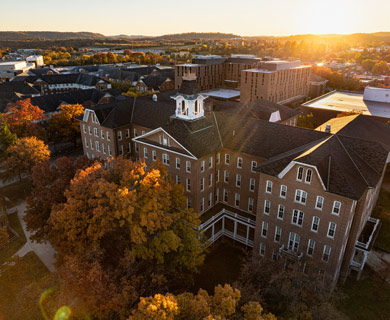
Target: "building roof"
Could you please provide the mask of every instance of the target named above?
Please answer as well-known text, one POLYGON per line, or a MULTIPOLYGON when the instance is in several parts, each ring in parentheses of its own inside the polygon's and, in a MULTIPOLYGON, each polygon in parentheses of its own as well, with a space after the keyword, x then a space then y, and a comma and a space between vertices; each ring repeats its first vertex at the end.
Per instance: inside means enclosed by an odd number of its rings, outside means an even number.
POLYGON ((310 81, 313 82, 320 83, 324 83, 328 81, 328 80, 325 79, 316 74, 312 73, 310 75, 310 81))
POLYGON ((171 80, 170 79, 167 75, 162 74, 159 74, 155 75, 149 75, 145 77, 141 80, 147 87, 152 89, 155 90, 159 90, 161 85, 167 80, 171 80))
POLYGON ((24 79, 25 82, 32 83, 36 82, 37 80, 41 80, 48 84, 57 84, 74 83, 87 86, 95 86, 99 81, 109 82, 97 76, 81 73, 72 73, 70 74, 56 74, 48 75, 48 74, 37 76, 31 76, 24 79))
POLYGON ((235 99, 240 97, 240 90, 230 89, 226 89, 220 88, 222 89, 209 90, 211 91, 204 92, 201 94, 208 96, 212 98, 229 100, 230 99, 235 99))
POLYGON ((58 72, 56 70, 49 67, 43 67, 45 68, 40 68, 30 69, 28 72, 29 75, 35 76, 39 76, 48 74, 50 72, 54 74, 58 74, 58 72))
POLYGON ((350 92, 344 91, 333 91, 326 94, 302 104, 303 106, 312 108, 328 110, 340 112, 359 112, 363 114, 363 115, 367 115, 385 118, 390 118, 390 103, 379 102, 373 101, 363 100, 363 94, 359 93, 350 92))

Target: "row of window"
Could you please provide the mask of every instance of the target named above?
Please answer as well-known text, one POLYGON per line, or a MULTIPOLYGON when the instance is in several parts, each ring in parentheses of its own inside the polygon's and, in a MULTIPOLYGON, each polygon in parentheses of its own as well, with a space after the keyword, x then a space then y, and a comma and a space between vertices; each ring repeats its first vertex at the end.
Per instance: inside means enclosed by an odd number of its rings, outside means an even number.
MULTIPOLYGON (((298 234, 290 231, 289 236, 287 249, 292 252, 298 253, 300 242, 301 236, 298 234)), ((324 244, 322 252, 322 260, 327 263, 330 259, 331 250, 331 246, 324 244)), ((315 250, 316 244, 315 240, 309 239, 308 241, 306 253, 309 256, 313 256, 315 250)), ((278 243, 281 241, 282 229, 276 225, 274 235, 274 242, 278 243)), ((265 222, 263 222, 262 231, 262 237, 266 238, 268 230, 268 224, 265 222)), ((266 248, 266 246, 262 241, 260 244, 259 251, 260 255, 264 256, 266 248)))
MULTIPOLYGON (((95 147, 97 152, 103 152, 103 154, 107 154, 107 152, 110 157, 112 156, 112 152, 109 145, 107 145, 107 151, 106 150, 106 146, 103 142, 101 145, 101 149, 100 147, 100 143, 99 141, 95 141, 95 143, 90 139, 88 144, 88 142, 87 138, 84 138, 84 144, 86 148, 91 148, 89 149, 94 150, 95 147)), ((129 145, 130 147, 130 144, 129 145)))
MULTIPOLYGON (((243 167, 243 158, 241 157, 237 157, 236 167, 240 169, 244 168, 243 167)), ((230 154, 225 154, 225 164, 230 166, 231 160, 230 154)), ((257 162, 255 161, 251 161, 251 171, 254 173, 257 167, 257 162)), ((217 164, 221 163, 220 162, 220 155, 218 152, 217 157, 217 164)))
MULTIPOLYGON (((296 189, 295 193, 294 202, 300 203, 301 204, 306 205, 307 199, 307 192, 303 190, 297 189, 296 189)), ((333 204, 332 212, 331 213, 335 215, 339 215, 341 207, 341 202, 337 201, 334 201, 333 204)), ((322 210, 324 205, 324 197, 320 196, 317 196, 316 200, 315 209, 322 210)), ((286 199, 287 195, 287 186, 285 185, 281 185, 280 190, 279 197, 285 199, 286 199)), ((272 193, 273 184, 272 181, 267 180, 266 183, 266 188, 265 193, 269 194, 273 194, 272 193)))
MULTIPOLYGON (((104 140, 106 135, 107 141, 110 141, 110 132, 108 131, 104 132, 104 130, 100 130, 100 138, 104 140)), ((99 132, 97 128, 93 128, 93 133, 95 137, 99 137, 99 132)), ((92 130, 90 126, 88 126, 88 131, 89 135, 92 135, 92 130)), ((87 132, 85 124, 83 124, 83 131, 86 135, 86 133, 87 132)))

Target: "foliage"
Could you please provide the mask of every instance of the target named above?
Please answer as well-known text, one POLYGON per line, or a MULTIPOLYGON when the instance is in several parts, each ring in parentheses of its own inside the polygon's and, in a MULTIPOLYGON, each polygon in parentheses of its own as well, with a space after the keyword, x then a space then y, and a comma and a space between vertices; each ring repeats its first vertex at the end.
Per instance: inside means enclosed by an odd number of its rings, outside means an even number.
POLYGON ((387 61, 380 61, 376 63, 375 64, 372 69, 372 72, 377 75, 389 75, 390 73, 390 69, 386 62, 387 61))
POLYGON ((15 144, 17 140, 17 136, 9 130, 7 122, 2 114, 0 114, 0 158, 4 158, 6 154, 6 151, 10 146, 15 144))
POLYGON ((62 105, 60 108, 60 112, 53 115, 49 122, 49 131, 51 132, 53 140, 57 142, 73 142, 76 146, 77 140, 80 136, 80 126, 79 122, 75 118, 80 115, 84 114, 84 107, 78 103, 74 105, 62 105))
POLYGON ((333 293, 333 297, 323 290, 323 284, 317 278, 316 272, 310 272, 311 267, 315 271, 315 265, 308 265, 309 272, 306 273, 302 272, 302 267, 297 263, 290 262, 285 268, 284 259, 278 261, 266 260, 258 257, 248 258, 248 260, 242 271, 240 278, 237 283, 237 286, 241 291, 243 303, 261 300, 265 309, 284 319, 308 320, 313 319, 345 319, 334 307, 333 299, 340 298, 338 292, 333 293))
MULTIPOLYGON (((100 163, 78 172, 65 193, 66 203, 54 206, 49 220, 52 225, 50 240, 65 261, 69 255, 77 260, 85 275, 89 265, 100 269, 106 276, 97 280, 108 279, 110 285, 118 289, 112 292, 127 292, 131 296, 149 292, 152 293, 165 284, 166 279, 170 279, 169 286, 183 286, 203 262, 203 250, 198 239, 199 232, 194 229, 200 222, 197 214, 186 208, 183 188, 171 181, 164 166, 157 164, 147 169, 143 162, 135 163, 125 159, 113 160, 105 169, 100 163), (92 255, 95 259, 85 260, 92 255)), ((89 303, 91 310, 103 310, 120 313, 136 302, 130 299, 121 299, 116 296, 107 296, 103 304, 98 300, 89 303)), ((82 296, 76 286, 75 295, 82 296)))
POLYGON ((9 241, 9 234, 7 228, 7 227, 0 226, 0 245, 1 245, 9 241))
POLYGON ((311 129, 316 129, 319 125, 320 127, 321 123, 313 114, 314 113, 309 113, 305 115, 302 115, 302 114, 298 116, 297 126, 299 127, 311 129))
POLYGON ((47 240, 47 236, 50 232, 50 226, 48 222, 53 205, 66 202, 64 193, 78 170, 87 168, 92 162, 87 157, 83 156, 75 159, 63 157, 57 159, 55 165, 51 165, 48 160, 40 163, 33 167, 32 172, 32 190, 30 195, 27 199, 27 209, 25 219, 27 226, 27 230, 33 231, 32 240, 39 241, 47 240))
POLYGON ((358 79, 349 78, 345 78, 343 74, 339 73, 340 72, 331 71, 331 69, 325 67, 313 66, 311 70, 313 73, 318 75, 323 78, 328 80, 327 85, 329 87, 338 90, 361 91, 363 88, 358 79))
POLYGON ((256 302, 250 302, 242 307, 240 312, 238 307, 240 298, 240 291, 226 284, 223 286, 219 285, 214 288, 214 296, 209 296, 206 291, 200 289, 197 295, 186 292, 176 296, 169 294, 163 295, 158 293, 152 297, 145 298, 141 298, 137 309, 133 311, 132 315, 128 320, 147 320, 145 319, 158 320, 162 319, 171 320, 191 320, 214 319, 232 319, 259 320, 277 320, 272 314, 262 314, 263 309, 260 304, 256 302))
POLYGON ((43 110, 36 106, 33 106, 30 99, 24 99, 11 104, 7 107, 8 111, 4 116, 8 124, 11 131, 16 134, 18 138, 34 136, 44 139, 45 138, 45 134, 42 129, 37 122, 38 122, 44 119, 43 110))
POLYGON ((22 175, 25 174, 30 175, 34 166, 44 161, 49 159, 50 155, 50 151, 43 141, 38 139, 35 137, 26 137, 18 140, 15 145, 11 146, 7 149, 7 158, 5 162, 4 166, 6 170, 6 179, 9 179, 13 177, 18 176, 20 181, 22 179, 22 175))

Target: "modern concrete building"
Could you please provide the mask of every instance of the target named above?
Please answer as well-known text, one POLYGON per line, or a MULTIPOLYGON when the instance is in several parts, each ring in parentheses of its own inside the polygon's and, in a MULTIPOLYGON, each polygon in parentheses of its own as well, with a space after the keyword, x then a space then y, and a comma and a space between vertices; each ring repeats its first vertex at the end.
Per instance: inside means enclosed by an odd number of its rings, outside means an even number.
POLYGON ((26 63, 26 61, 8 61, 4 62, 0 62, 0 81, 10 80, 19 74, 23 73, 28 71, 29 69, 34 68, 34 64, 26 63))
POLYGON ((310 74, 311 66, 305 65, 301 65, 299 61, 289 61, 275 60, 261 62, 259 67, 242 71, 241 92, 241 102, 246 103, 261 99, 269 100, 276 103, 294 105, 301 103, 307 99, 310 82, 310 74))
MULTIPOLYGON (((371 217, 386 166, 390 159, 390 127, 367 117, 358 116, 352 121, 344 121, 337 132, 305 129, 260 118, 262 105, 244 105, 240 113, 227 108, 216 108, 206 95, 201 93, 194 78, 185 77, 180 90, 98 105, 86 109, 84 116, 79 117, 84 151, 88 157, 104 159, 120 156, 125 156, 135 160, 144 159, 148 167, 158 160, 166 167, 173 180, 183 186, 188 206, 201 214, 201 228, 210 244, 224 236, 253 248, 255 253, 269 259, 290 259, 301 262, 304 270, 310 264, 310 272, 316 273, 328 288, 332 288, 340 278, 345 278, 352 270, 361 271, 378 229, 378 221, 371 217)), ((218 101, 228 104, 233 101, 218 101)))

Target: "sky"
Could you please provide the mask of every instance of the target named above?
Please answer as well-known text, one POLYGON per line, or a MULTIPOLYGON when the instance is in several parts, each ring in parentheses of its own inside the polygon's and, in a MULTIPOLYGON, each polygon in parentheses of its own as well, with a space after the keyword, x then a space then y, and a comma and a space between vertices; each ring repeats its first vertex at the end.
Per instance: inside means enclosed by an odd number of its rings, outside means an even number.
POLYGON ((176 0, 74 0, 20 0, 14 1, 0 0, 0 31, 87 31, 111 35, 125 34, 130 35, 145 35, 150 36, 188 32, 217 32, 232 33, 243 36, 256 36, 260 35, 279 36, 298 34, 328 34, 332 33, 345 34, 361 32, 367 33, 382 31, 390 31, 390 0, 231 0, 198 0, 194 1, 176 0))

